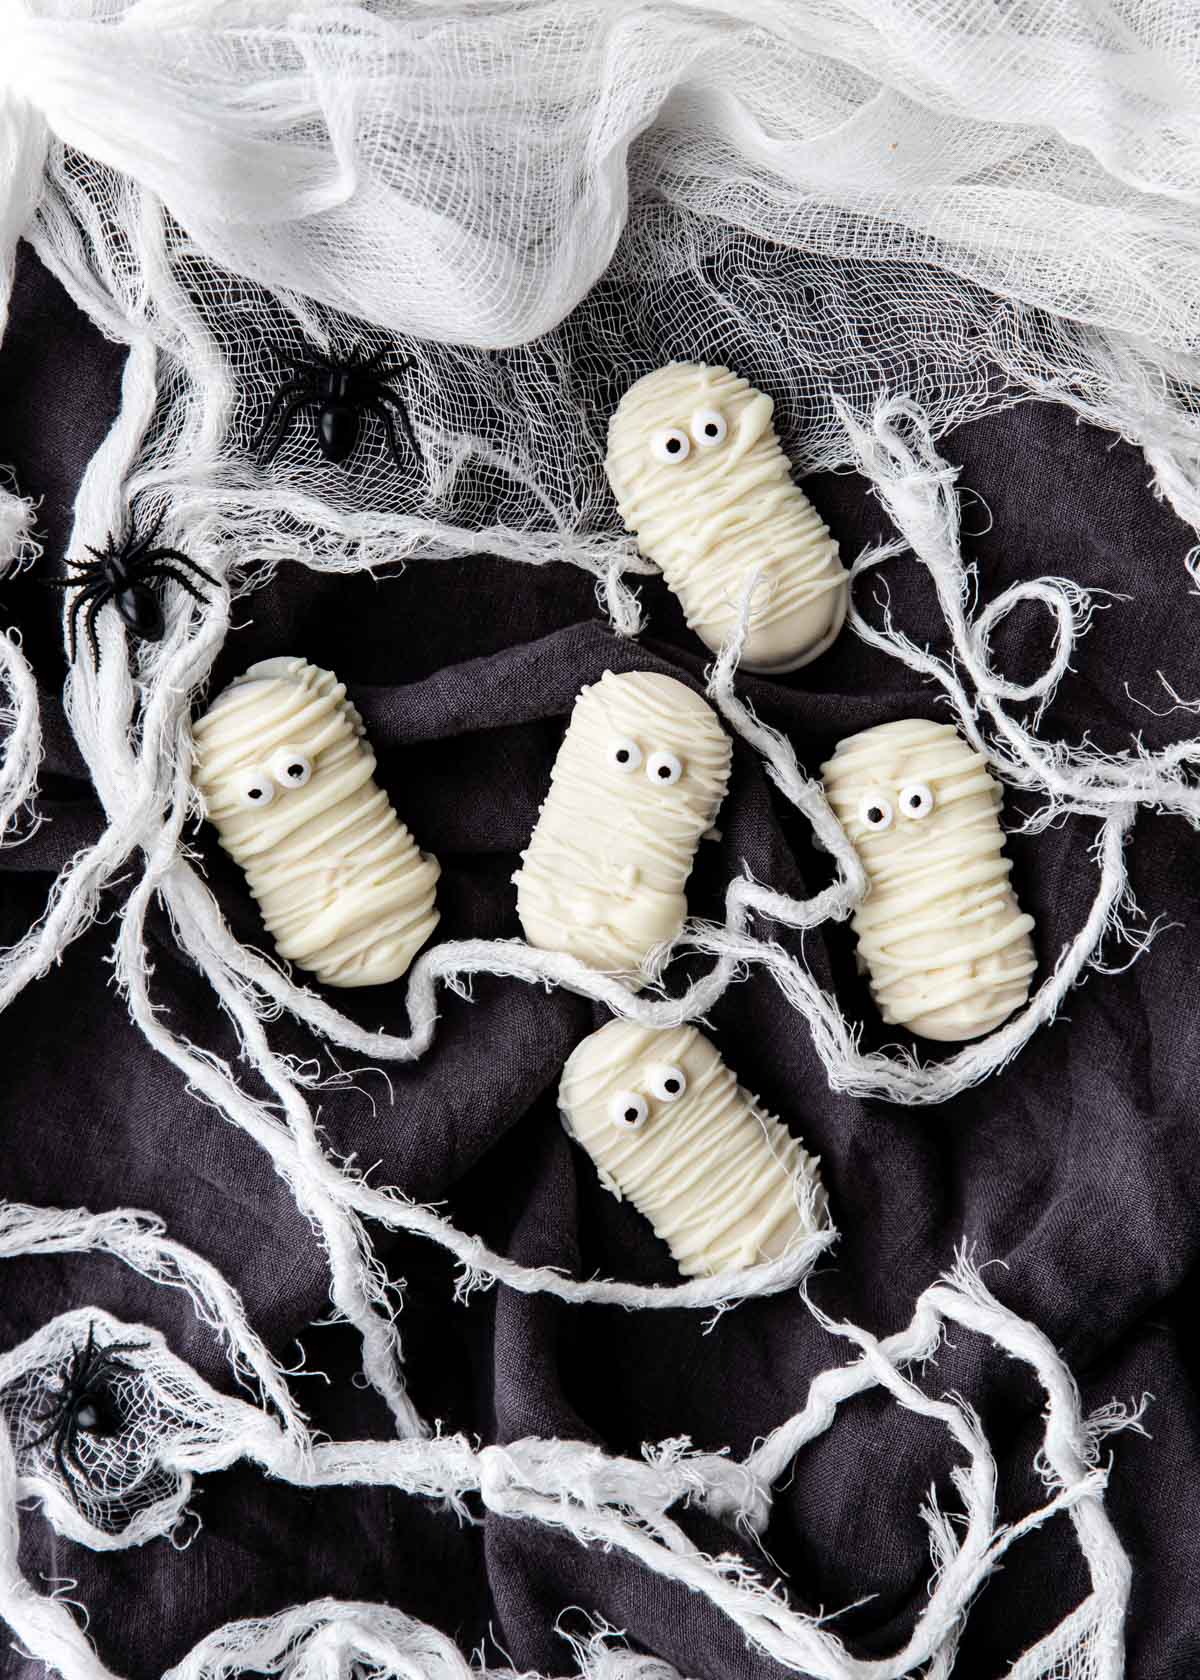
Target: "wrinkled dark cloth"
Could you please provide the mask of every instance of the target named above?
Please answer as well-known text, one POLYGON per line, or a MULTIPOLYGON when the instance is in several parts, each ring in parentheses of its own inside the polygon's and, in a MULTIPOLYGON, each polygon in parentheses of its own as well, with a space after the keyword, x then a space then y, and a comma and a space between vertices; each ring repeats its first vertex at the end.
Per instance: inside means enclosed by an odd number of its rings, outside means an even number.
MULTIPOLYGON (((1000 1300, 1041 1327, 1072 1364, 1088 1407, 1152 1391, 1147 1438, 1117 1436, 1107 1505, 1134 1564, 1129 1673, 1151 1680, 1200 1672, 1200 1453, 1193 1345, 1200 1167, 1197 1140, 1196 840, 1181 820, 1141 814, 1130 857, 1140 905, 1174 925, 1125 973, 1093 974, 1005 1072, 939 1108, 908 1108, 832 1094, 804 1024, 762 971, 731 988, 711 1014, 712 1032, 738 1074, 819 1156, 842 1240, 810 1285, 823 1311, 889 1334, 967 1242, 1000 1300)), ((607 667, 663 669, 698 684, 707 660, 663 586, 644 585, 650 628, 637 644, 610 635, 582 572, 470 559, 411 567, 385 582, 315 576, 288 566, 238 614, 212 689, 260 657, 293 652, 337 671, 366 716, 382 780, 420 841, 442 860, 440 937, 517 935, 512 869, 530 833, 573 696, 607 667)), ((242 1466, 197 1483, 198 1536, 183 1553, 163 1542, 101 1555, 58 1539, 37 1509, 22 1517, 22 1566, 35 1583, 69 1576, 105 1662, 129 1677, 157 1676, 217 1624, 326 1595, 389 1602, 518 1667, 563 1675, 573 1663, 553 1624, 570 1606, 600 1616, 689 1675, 722 1680, 774 1671, 715 1609, 634 1564, 533 1524, 492 1517, 474 1528, 417 1499, 375 1488, 301 1493, 242 1466)), ((114 924, 101 921, 1 1020, 0 1193, 39 1205, 148 1208, 238 1286, 254 1325, 280 1359, 329 1374, 295 1380, 315 1425, 337 1436, 387 1435, 383 1403, 354 1385, 358 1340, 346 1327, 312 1327, 329 1309, 321 1249, 265 1156, 144 1043, 110 981, 114 924)), ((425 1415, 489 1441, 557 1434, 625 1453, 670 1435, 738 1454, 802 1405, 811 1378, 852 1351, 819 1327, 795 1292, 742 1305, 706 1330, 708 1314, 572 1306, 495 1287, 455 1305, 453 1265, 433 1244, 373 1232, 391 1276, 408 1280, 400 1323, 414 1399, 425 1415)), ((668 1253, 636 1211, 610 1197, 558 1124, 555 1093, 564 1058, 605 1013, 579 997, 485 976, 469 1001, 446 995, 434 1048, 417 1064, 320 1093, 327 1142, 521 1262, 643 1282, 677 1282, 668 1253)), ((1196 604, 1183 563, 1190 535, 1150 494, 1142 456, 1053 406, 1026 404, 960 429, 942 447, 992 511, 968 510, 984 600, 1014 580, 1048 572, 1129 596, 1098 615, 1043 731, 1118 748, 1137 730, 1153 745, 1196 730, 1194 716, 1155 717, 1129 696, 1166 706, 1156 671, 1196 694, 1196 604)), ((833 1625, 864 1655, 893 1651, 925 1604, 930 1560, 918 1509, 931 1484, 952 1510, 955 1451, 943 1430, 875 1395, 848 1403, 779 1491, 766 1545, 795 1605, 825 1611, 872 1596, 833 1625)), ((122 360, 25 252, 0 365, 0 457, 41 502, 49 568, 60 563, 79 477, 116 411, 122 360)), ((61 714, 64 663, 56 601, 28 574, 2 585, 5 622, 19 625, 39 679, 49 739, 38 834, 1 856, 0 937, 11 943, 39 916, 58 867, 101 829, 98 806, 61 714)), ((944 716, 930 687, 847 633, 821 661, 784 681, 745 680, 745 692, 815 771, 842 735, 902 715, 944 716)), ((159 1328, 211 1384, 231 1390, 229 1367, 181 1294, 150 1285, 113 1260, 89 1256, 4 1262, 0 1336, 11 1347, 56 1313, 88 1303, 159 1328)), ((743 866, 782 891, 807 895, 829 880, 830 865, 740 741, 719 844, 704 847, 689 892, 693 912, 721 919, 725 884, 743 866)), ((956 1673, 988 1680, 1087 1593, 1086 1571, 1066 1517, 1016 1547, 976 1603, 956 1673)), ((976 1403, 1001 1461, 1002 1513, 1017 1517, 1045 1496, 1034 1471, 1042 1398, 1028 1371, 959 1331, 923 1381, 976 1403)), ((1080 928, 1096 885, 1091 824, 1074 821, 1009 845, 1044 963, 1080 928)), ((237 1062, 235 1034, 159 911, 150 922, 153 993, 175 1030, 237 1062)), ((842 924, 808 934, 805 952, 874 1046, 885 1042, 842 924)), ((816 475, 806 486, 850 556, 886 524, 861 478, 816 475)), ((917 640, 944 640, 929 578, 910 560, 887 568, 896 620, 917 640)), ((225 913, 240 938, 264 940, 241 875, 204 831, 197 842, 225 913)), ((997 634, 997 661, 1025 677, 1045 662, 1047 626, 1028 608, 997 634)), ((405 1031, 404 986, 336 998, 362 1023, 405 1031)), ((772 1564, 716 1522, 690 1512, 680 1519, 699 1545, 772 1564)), ((308 1058, 320 1049, 294 1022, 271 1027, 277 1047, 308 1058)), ((30 1680, 42 1669, 3 1648, 0 1671, 30 1680)))

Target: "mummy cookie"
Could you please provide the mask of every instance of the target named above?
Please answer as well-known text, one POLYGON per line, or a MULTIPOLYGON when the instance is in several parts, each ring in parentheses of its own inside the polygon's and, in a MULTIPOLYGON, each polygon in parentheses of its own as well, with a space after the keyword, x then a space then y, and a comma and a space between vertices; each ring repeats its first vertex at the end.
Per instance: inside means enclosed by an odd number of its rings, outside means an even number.
POLYGON ((725 792, 730 767, 731 745, 708 704, 680 682, 659 673, 605 673, 598 684, 581 690, 551 774, 551 786, 515 880, 519 919, 530 945, 573 954, 591 966, 635 979, 647 954, 679 933, 687 913, 684 891, 698 843, 712 825, 725 792))
POLYGON ((420 852, 374 777, 375 757, 364 737, 362 720, 334 675, 295 657, 280 657, 255 664, 220 695, 195 726, 196 783, 225 849, 241 864, 280 954, 334 987, 382 984, 402 976, 436 925, 435 886, 440 870, 435 859, 420 852))
POLYGON ((710 1275, 782 1256, 826 1225, 826 1201, 813 1157, 739 1085, 713 1044, 693 1027, 659 1030, 614 1020, 584 1040, 571 1055, 562 1074, 558 1100, 566 1129, 590 1154, 606 1187, 620 1199, 628 1198, 668 1245, 683 1275, 710 1275))
POLYGON ((950 725, 915 719, 882 724, 841 741, 823 771, 827 800, 858 850, 871 885, 854 918, 860 957, 884 1020, 934 1040, 967 1040, 989 1032, 1026 1001, 1036 960, 1030 938, 1032 918, 1021 911, 1009 882, 1011 863, 1003 854, 1004 840, 998 817, 1002 796, 984 761, 950 725))
POLYGON ((805 494, 795 485, 772 423, 773 401, 724 367, 676 363, 645 376, 629 389, 609 423, 606 471, 626 527, 635 534, 641 554, 660 567, 669 586, 680 598, 689 626, 715 651, 733 631, 750 574, 761 569, 761 581, 754 597, 742 662, 747 670, 774 673, 792 671, 822 654, 841 630, 847 607, 847 576, 839 561, 837 545, 805 494))

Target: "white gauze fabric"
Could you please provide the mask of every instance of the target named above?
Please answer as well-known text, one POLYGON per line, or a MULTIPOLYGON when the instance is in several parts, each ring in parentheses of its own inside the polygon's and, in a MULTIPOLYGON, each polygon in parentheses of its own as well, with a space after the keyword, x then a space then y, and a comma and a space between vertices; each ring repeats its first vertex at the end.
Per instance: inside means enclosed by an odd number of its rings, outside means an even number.
MULTIPOLYGON (((35 676, 23 652, 18 631, 0 629, 0 682, 7 694, 0 708, 0 847, 31 835, 41 821, 32 811, 42 750, 41 716, 35 676)), ((35 563, 43 553, 36 526, 37 508, 33 498, 21 496, 12 473, 0 466, 0 583, 35 563)), ((7 312, 7 283, 4 271, 4 249, 0 242, 0 337, 7 312)))
MULTIPOLYGON (((166 639, 129 650, 112 613, 100 615, 101 669, 80 658, 67 685, 67 716, 107 817, 103 835, 65 868, 37 925, 0 958, 0 1008, 49 969, 95 918, 104 886, 138 863, 115 933, 115 971, 134 1023, 204 1098, 266 1150, 325 1249, 334 1311, 360 1333, 364 1369, 405 1437, 425 1430, 404 1388, 392 1286, 371 1249, 370 1224, 419 1232, 456 1256, 463 1279, 636 1308, 713 1308, 796 1284, 818 1251, 665 1290, 519 1266, 323 1150, 305 1072, 273 1048, 269 1023, 286 1008, 325 1042, 383 1061, 424 1055, 436 1035, 438 987, 466 991, 475 972, 571 988, 648 1027, 695 1021, 754 963, 767 968, 806 1023, 833 1085, 909 1104, 934 1103, 993 1074, 1045 1022, 1131 917, 1124 854, 1138 820, 1166 810, 1198 823, 1200 743, 1106 757, 1039 738, 1037 711, 1062 677, 1094 603, 1072 580, 1024 579, 973 611, 949 464, 935 450, 947 426, 1032 394, 1055 398, 1142 446, 1157 489, 1200 529, 1200 304, 1200 47, 1189 0, 1017 0, 644 0, 384 0, 368 5, 263 0, 16 0, 6 9, 0 71, 0 325, 6 319, 16 240, 23 235, 99 329, 128 348, 120 413, 79 488, 70 553, 144 519, 222 581, 203 606, 168 588, 166 639), (850 628, 943 689, 965 736, 1001 779, 1038 799, 1034 822, 1068 818, 1097 849, 1093 911, 1014 1019, 945 1061, 859 1051, 852 1026, 770 924, 799 931, 850 915, 866 887, 860 864, 793 748, 756 719, 736 693, 737 633, 714 666, 711 697, 834 855, 837 878, 803 902, 743 878, 730 884, 723 926, 688 928, 672 949, 710 952, 712 965, 678 993, 630 988, 568 956, 509 942, 444 942, 418 960, 408 980, 409 1034, 373 1034, 236 940, 183 850, 194 817, 190 731, 238 594, 266 584, 280 559, 338 573, 473 553, 527 565, 563 560, 590 573, 614 629, 635 635, 644 618, 630 579, 653 570, 622 531, 602 469, 608 417, 635 379, 673 359, 725 364, 773 396, 783 446, 800 468, 854 462, 878 487, 902 540, 857 562, 855 577, 910 550, 938 592, 949 653, 923 649, 851 600, 850 628), (395 463, 373 425, 344 474, 323 469, 305 410, 268 466, 250 456, 291 354, 388 347, 413 360, 401 381, 419 446, 395 463), (263 1099, 207 1048, 179 1040, 151 993, 144 923, 155 898, 236 1028, 263 1099), (987 636, 1009 610, 1034 599, 1054 613, 1059 639, 1045 676, 1021 688, 991 668, 987 636)), ((1109 1557, 1099 1609, 1082 1611, 1066 1644, 1033 1648, 1020 1674, 1115 1674, 1125 1576, 1109 1557)), ((101 1675, 64 1606, 37 1599, 15 1578, 14 1516, 0 1538, 5 1615, 66 1674, 101 1675)), ((0 785, 0 824, 29 798, 37 755, 32 675, 12 659, 14 711, 0 785)), ((800 1641, 726 1580, 748 1635, 821 1673, 840 1673, 818 1631, 800 1641)), ((546 1443, 530 1486, 496 1455, 482 1478, 493 1510, 552 1512, 546 1443)), ((639 1538, 636 1556, 688 1583, 691 1560, 639 1538)), ((946 1638, 929 1629, 930 1674, 949 1672, 946 1638)), ((1063 1372, 1037 1350, 1064 1416, 1063 1372)))
MULTIPOLYGON (((812 1382, 804 1405, 742 1459, 694 1452, 686 1438, 645 1445, 641 1460, 611 1456, 589 1443, 531 1438, 482 1448, 459 1434, 430 1440, 348 1441, 311 1436, 298 1414, 219 1393, 172 1353, 161 1333, 85 1306, 57 1317, 0 1358, 0 1611, 29 1652, 71 1680, 113 1680, 59 1599, 36 1594, 17 1568, 18 1502, 35 1500, 58 1532, 95 1548, 123 1548, 183 1532, 193 1478, 248 1458, 268 1474, 298 1487, 377 1486, 446 1502, 462 1515, 470 1492, 497 1518, 544 1524, 579 1543, 619 1549, 665 1580, 689 1587, 732 1621, 755 1650, 818 1680, 899 1680, 915 1672, 948 1676, 972 1599, 1011 1546, 1056 1516, 1067 1515, 1092 1576, 1091 1594, 1026 1653, 1019 1668, 1024 1680, 1119 1680, 1130 1565, 1104 1509, 1100 1444, 1115 1431, 1138 1426, 1142 1408, 1110 1403, 1088 1418, 1066 1365, 1042 1333, 997 1302, 965 1257, 919 1297, 909 1326, 882 1340, 852 1324, 835 1324, 808 1303, 823 1331, 852 1343, 857 1357, 823 1370, 812 1382), (942 1509, 934 1487, 920 1513, 930 1535, 929 1596, 903 1646, 885 1658, 857 1659, 822 1618, 801 1612, 734 1553, 712 1556, 698 1550, 677 1518, 689 1503, 757 1532, 766 1526, 776 1485, 794 1473, 805 1445, 835 1425, 841 1406, 877 1389, 946 1430, 958 1458, 949 1478, 961 1514, 942 1509), (950 1324, 1027 1365, 1044 1391, 1043 1436, 1035 1462, 1047 1490, 1044 1504, 1007 1523, 997 1512, 997 1463, 978 1417, 961 1396, 932 1394, 911 1372, 930 1365, 950 1324), (79 1438, 76 1458, 65 1465, 40 1437, 42 1417, 71 1353, 86 1343, 121 1354, 108 1436, 79 1438)), ((0 1241, 6 1254, 105 1251, 153 1279, 184 1288, 233 1350, 245 1349, 248 1335, 236 1296, 210 1268, 140 1215, 22 1207, 0 1210, 0 1241)), ((421 1628, 385 1607, 340 1606, 325 1602, 264 1623, 235 1623, 204 1638, 172 1676, 222 1676, 224 1657, 262 1653, 269 1674, 295 1645, 353 1651, 365 1625, 392 1638, 421 1628)), ((444 1652, 441 1636, 426 1628, 419 1636, 444 1652)), ((323 1671, 349 1680, 346 1666, 323 1671)))
MULTIPOLYGON (((163 533, 226 583, 202 605, 168 594, 168 636, 129 655, 113 613, 101 615, 101 670, 80 659, 68 687, 68 716, 109 821, 103 836, 63 871, 40 922, 0 960, 0 1006, 50 967, 94 917, 102 890, 140 850, 145 871, 120 915, 115 966, 135 1023, 202 1093, 267 1149, 328 1252, 334 1308, 360 1330, 366 1371, 406 1433, 422 1429, 403 1386, 392 1290, 372 1255, 366 1220, 422 1231, 458 1255, 466 1278, 636 1306, 712 1306, 796 1281, 795 1259, 668 1290, 515 1267, 388 1186, 370 1185, 322 1151, 304 1074, 273 1052, 266 1028, 280 1007, 301 1016, 326 1040, 383 1061, 423 1055, 436 1031, 436 990, 482 972, 571 987, 648 1026, 696 1020, 751 963, 766 964, 809 1025, 833 1084, 906 1102, 936 1102, 995 1071, 1049 1018, 1120 920, 1128 882, 1121 857, 1138 808, 1197 810, 1189 743, 1159 765, 1085 772, 1086 798, 1062 793, 1071 757, 1012 721, 992 768, 1100 822, 1101 880, 1093 913, 1022 1012, 965 1053, 930 1066, 901 1053, 862 1057, 843 1013, 764 926, 771 918, 797 929, 850 914, 866 882, 795 752, 750 717, 734 692, 736 651, 717 662, 712 695, 838 858, 839 880, 803 904, 739 879, 730 886, 724 927, 689 929, 674 946, 712 951, 713 967, 677 996, 644 996, 571 958, 510 943, 447 942, 418 961, 409 980, 410 1034, 366 1032, 235 939, 180 849, 192 815, 190 721, 228 627, 232 594, 264 583, 281 557, 336 571, 472 551, 529 563, 565 559, 592 571, 616 628, 631 634, 641 617, 621 574, 647 568, 620 532, 601 468, 607 417, 632 378, 674 355, 725 361, 776 393, 787 447, 800 463, 859 459, 922 560, 936 546, 940 578, 967 577, 932 440, 939 428, 1029 390, 1056 392, 1118 425, 1117 386, 1167 423, 1154 458, 1184 496, 1191 420, 1145 369, 1182 343, 1191 298, 1164 312, 1160 269, 1136 305, 1146 345, 1125 343, 1136 264, 1121 271, 1121 307, 1080 312, 1081 268, 1055 222, 1020 286, 1017 247, 1033 209, 1021 163, 1036 159, 1037 205, 1081 191, 1104 226, 1104 254, 1119 249, 1133 199, 1152 218, 1163 144, 1148 148, 1146 180, 1099 183, 1102 157, 1133 157, 1138 105, 1113 97, 1131 74, 1155 111, 1192 74, 1173 33, 1155 34, 1135 57, 1084 9, 1062 6, 1002 20, 973 5, 935 25, 916 3, 884 8, 908 44, 898 55, 866 9, 825 4, 573 6, 569 32, 554 29, 555 6, 287 8, 270 0, 223 8, 119 3, 20 12, 0 75, 12 172, 5 214, 103 330, 129 346, 120 414, 79 490, 73 551, 136 518, 169 515, 163 533), (416 364, 403 379, 420 448, 397 467, 371 429, 350 472, 322 471, 303 415, 266 469, 247 453, 298 342, 344 350, 397 344, 416 364), (150 994, 144 920, 155 896, 229 1015, 272 1100, 251 1096, 210 1052, 177 1040, 150 994), (905 467, 873 438, 868 413, 881 387, 921 398, 928 449, 905 467), (1046 93, 1036 65, 1061 71, 1066 42, 1089 43, 1074 101, 1046 93), (955 174, 964 159, 991 188, 973 247, 955 174), (1023 67, 978 85, 980 41, 1023 67), (1094 110, 1120 110, 1129 146, 1112 153, 1094 110), (880 119, 896 147, 891 194, 879 186, 880 119), (946 202, 959 218, 939 246, 926 227, 946 202), (1087 156, 1055 124, 1096 140, 1087 156)), ((1091 607, 1077 586, 1042 580, 1014 587, 1053 606, 1061 631, 1052 670, 1023 692, 982 670, 992 706, 1050 692, 1091 607)), ((939 592, 954 648, 974 658, 1018 595, 1009 590, 970 626, 950 582, 939 592)), ((1186 273, 1182 211, 1162 233, 1186 273)), ((899 633, 876 641, 925 672, 899 633)), ((951 699, 975 705, 947 666, 951 699)))

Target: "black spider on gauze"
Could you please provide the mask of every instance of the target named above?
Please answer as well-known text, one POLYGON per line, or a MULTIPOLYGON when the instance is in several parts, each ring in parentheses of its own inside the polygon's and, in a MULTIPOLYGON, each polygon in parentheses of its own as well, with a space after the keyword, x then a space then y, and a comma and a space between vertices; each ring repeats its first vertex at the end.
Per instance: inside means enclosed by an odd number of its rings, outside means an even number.
POLYGON ((79 1455, 80 1435, 101 1438, 120 1435, 128 1422, 113 1392, 115 1378, 139 1375, 138 1368, 119 1356, 148 1348, 148 1343, 119 1342, 100 1347, 95 1343, 95 1325, 90 1325, 83 1347, 76 1346, 55 1380, 56 1387, 48 1406, 32 1420, 46 1427, 25 1443, 29 1448, 52 1442, 52 1455, 61 1479, 68 1486, 81 1480, 91 1486, 93 1477, 79 1455))
POLYGON ((103 550, 88 546, 92 560, 67 560, 75 576, 44 580, 48 587, 79 591, 70 605, 68 617, 68 646, 71 663, 75 660, 78 616, 87 605, 84 622, 96 668, 100 657, 96 626, 97 615, 111 600, 130 633, 141 640, 156 642, 162 639, 166 628, 162 605, 152 583, 158 578, 171 578, 204 606, 206 598, 180 566, 217 588, 217 580, 181 550, 154 544, 166 517, 163 513, 141 539, 132 525, 119 543, 110 532, 103 550))
POLYGON ((367 358, 352 355, 347 359, 317 356, 285 362, 293 375, 273 396, 265 419, 251 446, 265 464, 275 456, 300 409, 315 407, 315 435, 321 454, 332 463, 343 464, 357 447, 364 417, 374 417, 381 424, 394 461, 402 468, 405 463, 396 432, 392 409, 415 456, 419 451, 404 401, 391 382, 415 363, 386 346, 367 358))

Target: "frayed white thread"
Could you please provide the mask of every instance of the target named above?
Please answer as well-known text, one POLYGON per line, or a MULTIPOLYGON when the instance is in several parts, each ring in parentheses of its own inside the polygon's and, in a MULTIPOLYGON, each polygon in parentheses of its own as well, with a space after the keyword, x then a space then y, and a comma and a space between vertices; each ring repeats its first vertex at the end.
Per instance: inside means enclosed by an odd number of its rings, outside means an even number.
POLYGON ((18 1560, 20 1538, 18 1515, 20 1493, 12 1444, 4 1417, 0 1417, 0 1614, 21 1648, 65 1680, 113 1680, 71 1614, 66 1602, 55 1594, 37 1594, 22 1575, 18 1560))
MULTIPOLYGON (((206 1636, 162 1680, 235 1680, 249 1672, 279 1680, 352 1680, 353 1675, 369 1672, 374 1680, 541 1680, 534 1674, 519 1675, 513 1667, 487 1667, 480 1652, 470 1662, 444 1633, 396 1609, 378 1604, 324 1599, 286 1609, 270 1617, 232 1622, 206 1636)), ((624 1648, 616 1631, 598 1623, 596 1632, 584 1639, 555 1628, 574 1652, 579 1680, 681 1680, 669 1663, 624 1648)))
POLYGON ((593 1630, 586 1636, 572 1631, 565 1625, 566 1611, 556 1621, 554 1630, 571 1648, 582 1680, 681 1680, 678 1672, 671 1664, 659 1657, 632 1651, 623 1645, 624 1631, 611 1627, 603 1618, 596 1616, 584 1617, 593 1630))
POLYGON ((42 818, 31 808, 37 792, 38 774, 43 752, 40 707, 35 677, 22 651, 16 632, 0 633, 0 681, 8 695, 8 703, 0 706, 0 728, 4 733, 3 756, 0 760, 0 845, 13 844, 13 830, 19 830, 18 838, 28 838, 41 824, 42 818))
MULTIPOLYGON (((1180 711, 1196 714, 1200 713, 1200 700, 1185 700, 1161 671, 1156 671, 1158 680, 1171 699, 1173 703, 1165 708, 1157 709, 1136 697, 1132 692, 1128 681, 1123 686, 1127 697, 1135 704, 1159 718, 1164 718, 1180 711)), ((1197 756, 1200 757, 1200 743, 1196 743, 1197 756)))
MULTIPOLYGON (((85 1308, 62 1316, 0 1359, 0 1401, 61 1361, 91 1328, 100 1342, 136 1343, 124 1356, 139 1374, 123 1391, 128 1433, 140 1442, 138 1488, 158 1488, 125 1527, 95 1530, 58 1480, 52 1460, 31 1460, 20 1477, 10 1472, 5 1513, 13 1524, 17 1499, 36 1496, 59 1531, 94 1546, 130 1545, 172 1531, 194 1476, 249 1457, 271 1475, 299 1486, 374 1485, 445 1500, 458 1511, 472 1491, 495 1516, 538 1522, 570 1533, 580 1544, 620 1548, 657 1575, 697 1591, 734 1622, 753 1645, 785 1664, 826 1680, 897 1680, 926 1664, 945 1674, 975 1593, 1011 1546, 1061 1512, 1069 1516, 1092 1576, 1090 1597, 1037 1647, 1042 1653, 1086 1652, 1088 1676, 1117 1680, 1130 1566, 1102 1506, 1106 1472, 1096 1464, 1099 1436, 1140 1424, 1140 1410, 1111 1405, 1086 1418, 1071 1373, 1041 1331, 996 1302, 964 1255, 950 1274, 922 1293, 909 1327, 881 1341, 857 1326, 833 1323, 808 1302, 822 1328, 857 1345, 859 1358, 815 1377, 805 1406, 739 1463, 721 1454, 695 1453, 683 1438, 646 1447, 642 1461, 613 1457, 588 1443, 529 1439, 479 1448, 460 1436, 384 1441, 295 1440, 273 1415, 237 1398, 219 1395, 170 1352, 160 1334, 85 1308), (730 1519, 761 1526, 769 1513, 772 1489, 804 1446, 832 1425, 843 1402, 878 1387, 904 1407, 943 1427, 968 1461, 950 1472, 966 1516, 961 1535, 931 1498, 925 1508, 933 1567, 929 1598, 901 1652, 868 1663, 852 1657, 822 1619, 797 1613, 740 1558, 699 1553, 670 1511, 694 1501, 730 1519), (908 1366, 929 1360, 950 1321, 987 1338, 1004 1353, 1031 1366, 1045 1393, 1044 1431, 1037 1458, 1049 1495, 1044 1505, 1008 1525, 996 1519, 996 1464, 976 1416, 960 1397, 927 1395, 908 1375, 908 1366)), ((0 1610, 27 1609, 19 1585, 9 1577, 0 1610)), ((52 1637, 41 1613, 33 1618, 34 1637, 52 1637)), ((102 1247, 110 1234, 98 1228, 94 1235, 102 1247)))
MULTIPOLYGON (((636 635, 645 623, 636 592, 623 582, 626 574, 656 575, 656 569, 642 560, 630 542, 581 531, 516 531, 501 525, 470 527, 433 516, 390 514, 386 518, 362 512, 339 516, 326 501, 297 492, 282 515, 267 504, 251 481, 239 486, 240 499, 258 514, 252 521, 223 516, 223 540, 237 546, 240 569, 252 575, 256 588, 270 581, 280 563, 300 564, 313 571, 332 574, 382 574, 394 578, 407 563, 450 561, 472 556, 537 567, 566 563, 594 577, 597 598, 613 629, 620 636, 636 635)), ((181 518, 210 506, 211 496, 206 487, 183 484, 179 484, 175 503, 181 518)))
POLYGON ((36 534, 37 502, 19 495, 12 472, 0 465, 0 579, 8 578, 33 565, 42 554, 42 545, 36 534))
MULTIPOLYGON (((32 810, 42 753, 40 704, 34 675, 22 651, 20 635, 12 630, 0 634, 0 684, 7 693, 7 701, 0 708, 0 729, 4 736, 3 756, 0 760, 0 846, 13 843, 12 830, 19 826, 25 839, 39 828, 41 820, 32 810)), ((19 494, 12 472, 0 465, 0 583, 35 563, 43 549, 36 535, 36 502, 19 494)), ((4 248, 4 233, 0 231, 0 335, 2 339, 11 282, 11 256, 4 248)), ((0 94, 0 133, 4 127, 3 98, 0 94)), ((18 159, 7 160, 15 168, 18 159)))

